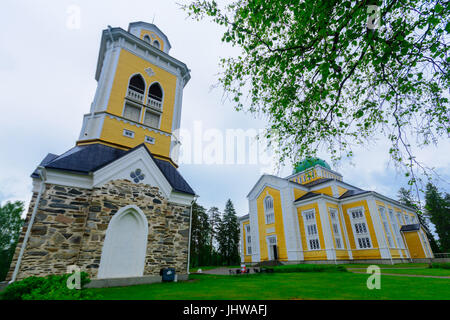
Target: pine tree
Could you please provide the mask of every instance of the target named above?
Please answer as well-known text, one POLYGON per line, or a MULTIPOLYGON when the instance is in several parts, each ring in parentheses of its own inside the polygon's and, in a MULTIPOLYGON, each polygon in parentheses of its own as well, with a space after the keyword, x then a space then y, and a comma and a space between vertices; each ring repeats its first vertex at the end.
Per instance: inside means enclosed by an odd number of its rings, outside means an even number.
POLYGON ((407 206, 416 208, 417 206, 415 202, 411 193, 411 190, 408 190, 402 187, 401 187, 398 192, 398 197, 399 201, 407 206))
POLYGON ((211 233, 208 218, 208 216, 204 207, 194 202, 192 209, 191 235, 190 258, 190 262, 191 266, 208 265, 210 261, 210 250, 209 246, 211 233))
POLYGON ((228 265, 239 262, 239 226, 238 221, 234 207, 230 199, 228 199, 224 212, 223 218, 219 228, 218 241, 219 247, 219 251, 224 258, 228 265))
POLYGON ((401 187, 398 192, 398 198, 400 202, 408 206, 416 209, 417 216, 420 224, 424 230, 431 247, 432 251, 436 253, 440 252, 440 248, 434 236, 430 230, 427 218, 421 211, 419 208, 419 206, 412 195, 411 191, 401 187))
POLYGON ((432 183, 428 183, 426 187, 425 198, 426 203, 425 208, 429 217, 431 222, 435 225, 436 229, 439 239, 440 248, 442 252, 450 252, 450 195, 447 193, 444 198, 436 187, 432 183))

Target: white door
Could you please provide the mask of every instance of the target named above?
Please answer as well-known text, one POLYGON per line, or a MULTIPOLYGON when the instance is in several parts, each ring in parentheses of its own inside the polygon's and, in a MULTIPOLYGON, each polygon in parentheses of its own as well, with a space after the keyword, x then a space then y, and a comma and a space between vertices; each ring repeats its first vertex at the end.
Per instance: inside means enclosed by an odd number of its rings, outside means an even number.
POLYGON ((269 236, 265 239, 267 239, 268 255, 268 260, 274 260, 274 246, 276 246, 277 242, 275 234, 274 236, 269 236))
POLYGON ((147 242, 148 226, 145 217, 140 215, 134 208, 115 213, 117 214, 111 220, 107 230, 103 247, 100 265, 99 269, 98 278, 110 278, 129 277, 142 276, 144 271, 147 242))

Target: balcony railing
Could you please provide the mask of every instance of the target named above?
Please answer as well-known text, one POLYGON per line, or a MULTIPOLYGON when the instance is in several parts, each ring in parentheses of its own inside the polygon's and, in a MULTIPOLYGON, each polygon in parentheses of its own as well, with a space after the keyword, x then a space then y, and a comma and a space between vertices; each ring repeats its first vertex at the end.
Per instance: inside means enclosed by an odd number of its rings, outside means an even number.
POLYGON ((133 100, 135 100, 142 103, 144 96, 144 94, 142 94, 130 88, 128 88, 127 93, 127 98, 129 98, 133 100))
POLYGON ((147 106, 157 110, 160 111, 162 111, 162 102, 157 100, 150 97, 148 97, 147 100, 147 106))

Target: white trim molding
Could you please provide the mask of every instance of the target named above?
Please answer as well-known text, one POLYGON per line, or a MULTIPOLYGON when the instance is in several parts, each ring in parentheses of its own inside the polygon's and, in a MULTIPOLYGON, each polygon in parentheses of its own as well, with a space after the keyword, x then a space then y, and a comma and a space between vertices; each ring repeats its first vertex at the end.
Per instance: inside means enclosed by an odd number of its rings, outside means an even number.
MULTIPOLYGON (((152 158, 147 151, 145 146, 141 146, 131 152, 94 172, 88 174, 76 173, 67 171, 52 169, 45 169, 45 173, 47 178, 46 183, 51 184, 81 188, 86 189, 92 189, 95 187, 100 187, 104 184, 110 181, 120 179, 133 180, 130 176, 131 172, 137 169, 141 169, 144 174, 144 178, 138 182, 158 187, 164 197, 170 202, 185 205, 190 205, 195 196, 193 195, 176 191, 172 187, 152 158)), ((33 179, 33 188, 37 189, 40 184, 37 179, 33 179)))

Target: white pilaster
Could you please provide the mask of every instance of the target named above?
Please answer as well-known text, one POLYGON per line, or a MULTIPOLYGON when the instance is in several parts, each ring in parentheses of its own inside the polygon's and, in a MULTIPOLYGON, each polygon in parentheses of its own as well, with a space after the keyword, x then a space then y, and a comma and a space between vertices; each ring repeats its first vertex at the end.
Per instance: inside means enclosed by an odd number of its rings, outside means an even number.
POLYGON ((91 108, 91 112, 106 111, 115 75, 118 63, 120 52, 120 47, 117 46, 115 41, 114 43, 109 42, 108 48, 105 54, 105 59, 104 59, 96 92, 91 108))
POLYGON ((381 219, 378 213, 378 209, 374 198, 372 196, 367 199, 368 206, 370 215, 372 220, 380 252, 381 258, 384 259, 392 259, 386 238, 384 232, 381 219))
POLYGON ((260 245, 259 234, 258 217, 256 199, 249 199, 249 218, 250 228, 252 243, 252 262, 260 262, 260 245))
POLYGON ((321 221, 322 227, 322 231, 325 243, 325 248, 327 256, 327 260, 333 260, 336 258, 336 254, 333 241, 331 228, 330 223, 328 216, 328 212, 325 201, 324 199, 319 199, 318 202, 319 213, 321 221))
POLYGON ((293 208, 294 208, 293 203, 294 199, 293 192, 292 188, 287 183, 287 186, 280 190, 281 199, 282 213, 283 222, 285 238, 288 261, 296 261, 303 260, 303 255, 300 260, 300 244, 296 236, 297 235, 297 231, 295 227, 295 218, 293 208))
POLYGON ((345 240, 344 241, 346 242, 347 252, 349 256, 349 259, 353 259, 352 252, 349 239, 350 236, 347 229, 344 214, 341 203, 338 206, 338 210, 341 220, 342 227, 344 231, 344 235, 343 236, 345 240))

